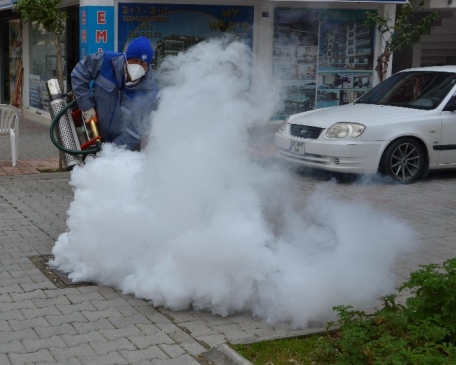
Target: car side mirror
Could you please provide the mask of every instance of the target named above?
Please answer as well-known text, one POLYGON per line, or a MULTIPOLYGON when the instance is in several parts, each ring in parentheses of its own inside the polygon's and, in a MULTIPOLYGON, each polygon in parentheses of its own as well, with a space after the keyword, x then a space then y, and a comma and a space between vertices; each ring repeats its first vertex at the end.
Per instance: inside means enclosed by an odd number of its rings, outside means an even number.
POLYGON ((456 109, 456 96, 453 96, 443 109, 443 111, 450 111, 454 112, 456 109))

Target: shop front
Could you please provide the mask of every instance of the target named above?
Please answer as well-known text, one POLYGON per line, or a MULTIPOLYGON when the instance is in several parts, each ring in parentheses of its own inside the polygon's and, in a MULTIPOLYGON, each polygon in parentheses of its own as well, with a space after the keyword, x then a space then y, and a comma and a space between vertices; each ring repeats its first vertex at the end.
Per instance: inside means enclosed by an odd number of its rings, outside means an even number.
POLYGON ((20 18, 18 14, 12 11, 13 5, 11 0, 0 0, 0 89, 0 104, 9 104, 20 105, 20 84, 22 73, 22 65, 21 61, 22 51, 22 40, 20 28, 20 18))
MULTIPOLYGON (((53 78, 57 78, 57 55, 56 36, 48 32, 36 23, 27 22, 23 24, 23 48, 24 52, 23 56, 24 70, 22 110, 25 117, 50 124, 50 117, 48 104, 49 100, 46 85, 46 81, 53 78)), ((73 5, 73 6, 69 5, 61 9, 67 14, 66 31, 61 37, 61 52, 63 60, 63 81, 65 90, 68 91, 69 72, 79 60, 79 5, 73 5)))
MULTIPOLYGON (((293 113, 352 102, 378 82, 374 69, 374 60, 381 51, 381 40, 375 29, 364 25, 367 12, 374 11, 394 17, 396 4, 403 0, 366 2, 352 1, 275 1, 257 0, 237 2, 225 1, 174 3, 170 1, 158 3, 133 1, 129 2, 82 0, 79 5, 73 7, 78 21, 78 42, 67 43, 71 37, 66 36, 65 53, 68 74, 77 60, 69 61, 69 52, 78 53, 78 60, 88 54, 105 50, 124 51, 131 40, 139 36, 145 36, 150 40, 155 51, 152 67, 157 71, 165 57, 175 55, 204 40, 228 34, 249 44, 255 57, 253 67, 252 88, 260 76, 266 74, 272 86, 279 82, 283 97, 283 107, 272 119, 282 119, 293 113)), ((46 102, 42 83, 54 76, 55 55, 45 47, 50 43, 38 38, 39 30, 30 29, 31 34, 29 48, 33 51, 27 79, 28 95, 24 95, 24 107, 35 113, 46 113, 46 102)), ((67 82, 68 89, 72 86, 67 82)))

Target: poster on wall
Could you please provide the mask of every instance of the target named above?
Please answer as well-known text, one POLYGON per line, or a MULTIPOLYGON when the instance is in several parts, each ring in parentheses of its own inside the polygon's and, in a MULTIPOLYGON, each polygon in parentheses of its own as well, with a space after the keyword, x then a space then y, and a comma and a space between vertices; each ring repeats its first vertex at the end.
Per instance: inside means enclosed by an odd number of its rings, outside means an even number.
POLYGON ((315 109, 349 103, 355 100, 373 86, 374 28, 365 26, 366 10, 322 10, 287 8, 276 8, 274 12, 274 30, 272 68, 272 76, 281 80, 283 100, 283 106, 276 117, 282 118, 288 115, 315 109))
POLYGON ((373 86, 374 28, 365 25, 366 15, 366 10, 327 10, 320 13, 319 55, 317 89, 317 108, 327 107, 346 104, 352 102, 373 86))
POLYGON ((50 78, 43 77, 39 75, 29 74, 29 105, 35 108, 40 109, 46 112, 49 112, 49 97, 46 86, 46 83, 50 78))
POLYGON ((41 109, 41 100, 40 81, 40 77, 41 76, 37 75, 30 74, 29 79, 29 105, 32 107, 36 108, 41 109))
POLYGON ((229 35, 252 44, 254 10, 252 6, 183 5, 167 4, 124 3, 118 3, 118 52, 124 52, 129 42, 136 37, 143 36, 149 39, 154 49, 154 57, 152 61, 152 68, 156 70, 167 55, 175 55, 206 39, 225 35, 229 35))
POLYGON ((22 54, 22 42, 20 20, 10 20, 9 24, 9 78, 10 82, 9 99, 11 102, 14 98, 15 104, 20 105, 20 89, 18 84, 21 80, 19 78, 22 66, 21 60, 22 54), (15 94, 16 91, 17 97, 15 94))

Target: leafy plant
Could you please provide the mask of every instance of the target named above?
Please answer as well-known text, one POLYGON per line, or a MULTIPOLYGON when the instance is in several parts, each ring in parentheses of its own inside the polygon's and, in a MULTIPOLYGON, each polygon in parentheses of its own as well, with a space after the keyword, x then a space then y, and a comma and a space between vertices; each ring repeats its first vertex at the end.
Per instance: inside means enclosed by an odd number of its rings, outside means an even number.
POLYGON ((382 82, 387 71, 390 58, 394 51, 399 50, 403 47, 411 45, 419 41, 421 36, 425 34, 429 34, 432 26, 440 15, 436 10, 420 19, 419 15, 419 11, 423 9, 424 4, 424 0, 410 0, 409 2, 397 7, 395 21, 391 19, 388 13, 384 17, 375 12, 368 12, 367 15, 366 25, 370 26, 375 26, 381 35, 383 43, 383 52, 377 57, 375 70, 376 70, 380 81, 382 82))
POLYGON ((43 27, 44 30, 54 35, 57 52, 57 60, 56 67, 57 76, 60 87, 63 91, 63 70, 62 63, 61 36, 65 33, 67 14, 58 8, 62 1, 63 0, 18 0, 15 3, 16 10, 26 22, 28 21, 35 22, 43 27))
MULTIPOLYGON (((456 283, 456 259, 451 259, 441 265, 433 264, 424 266, 419 270, 411 274, 409 279, 399 287, 399 292, 405 289, 410 289, 413 295, 407 299, 405 307, 396 302, 396 295, 391 295, 383 298, 383 308, 371 314, 355 310, 350 306, 338 306, 333 308, 338 314, 340 329, 337 336, 327 336, 319 341, 318 349, 313 353, 318 364, 324 364, 347 365, 351 364, 402 365, 425 365, 456 364, 456 295, 455 291, 456 283)), ((329 328, 335 324, 330 322, 329 328)))

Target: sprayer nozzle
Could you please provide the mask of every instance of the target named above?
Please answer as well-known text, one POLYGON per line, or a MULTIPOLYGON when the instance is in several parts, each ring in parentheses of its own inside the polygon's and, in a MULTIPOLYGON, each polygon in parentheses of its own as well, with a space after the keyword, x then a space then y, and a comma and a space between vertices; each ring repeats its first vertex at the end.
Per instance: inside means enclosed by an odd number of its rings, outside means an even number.
POLYGON ((93 138, 98 138, 100 136, 99 133, 98 128, 96 124, 97 120, 96 117, 95 117, 90 120, 90 125, 92 133, 93 138))

